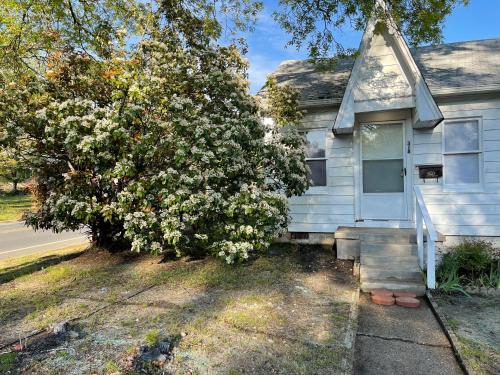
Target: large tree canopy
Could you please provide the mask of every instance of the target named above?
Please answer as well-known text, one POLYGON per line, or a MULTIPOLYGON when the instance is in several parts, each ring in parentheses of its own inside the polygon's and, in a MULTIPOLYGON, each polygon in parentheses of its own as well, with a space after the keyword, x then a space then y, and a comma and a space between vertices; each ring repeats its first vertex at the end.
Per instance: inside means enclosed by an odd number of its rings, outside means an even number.
MULTIPOLYGON (((175 23, 179 31, 189 38, 197 38, 201 29, 204 35, 214 39, 236 40, 242 31, 252 30, 255 21, 265 4, 262 0, 60 0, 4 0, 0 9, 0 37, 1 59, 18 59, 28 67, 43 69, 47 58, 51 52, 65 48, 84 50, 93 56, 109 56, 117 49, 127 49, 141 40, 151 38, 158 26, 175 23)), ((298 48, 305 47, 313 58, 354 52, 344 48, 340 36, 344 29, 362 30, 380 0, 279 0, 273 15, 278 24, 290 35, 290 39, 284 43, 298 48)), ((381 12, 380 17, 391 16, 412 45, 441 42, 442 37, 442 23, 458 4, 467 4, 469 0, 385 0, 386 12, 381 12)))
POLYGON ((467 4, 469 0, 325 0, 279 0, 279 7, 273 14, 274 18, 285 31, 290 34, 289 45, 299 48, 306 47, 311 58, 326 57, 333 55, 347 55, 356 51, 344 48, 340 36, 342 31, 348 29, 363 30, 369 18, 377 11, 381 20, 391 17, 402 33, 413 46, 425 43, 439 43, 442 39, 442 27, 445 19, 457 4, 467 4), (377 3, 384 3, 385 7, 376 7, 377 3))
POLYGON ((91 0, 3 0, 0 9, 0 63, 17 69, 27 68, 36 73, 44 72, 51 53, 69 49, 86 53, 96 59, 111 57, 116 51, 131 52, 140 41, 154 38, 156 33, 162 26, 175 24, 178 32, 188 40, 194 40, 202 36, 214 39, 224 36, 230 41, 234 41, 239 31, 251 30, 262 5, 260 1, 246 0, 91 0))
POLYGON ((288 221, 287 196, 303 193, 308 185, 303 142, 290 122, 287 127, 268 127, 261 121, 257 104, 249 93, 245 73, 247 66, 236 47, 215 46, 211 29, 192 12, 176 8, 180 14, 162 13, 157 17, 150 37, 140 42, 135 49, 124 54, 117 50, 97 58, 85 50, 63 49, 48 56, 44 78, 39 80, 27 79, 23 82, 6 82, 0 93, 0 120, 5 126, 4 140, 16 141, 21 137, 27 140, 25 152, 31 158, 38 185, 39 211, 28 216, 27 223, 37 228, 76 229, 83 225, 89 228, 97 244, 113 249, 130 245, 135 251, 217 254, 229 262, 248 257, 250 251, 265 248, 275 236, 285 229, 288 221))

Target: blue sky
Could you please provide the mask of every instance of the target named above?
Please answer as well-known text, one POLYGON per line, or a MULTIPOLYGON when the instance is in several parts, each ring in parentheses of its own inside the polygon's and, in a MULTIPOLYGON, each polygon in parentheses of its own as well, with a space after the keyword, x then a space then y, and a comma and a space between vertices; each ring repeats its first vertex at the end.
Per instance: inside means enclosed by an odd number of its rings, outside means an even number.
MULTIPOLYGON (((247 57, 250 62, 249 75, 252 93, 256 93, 265 82, 266 75, 276 69, 281 61, 292 59, 302 59, 307 57, 307 50, 298 51, 293 47, 284 48, 288 38, 287 34, 281 31, 272 18, 271 14, 276 5, 278 0, 266 0, 264 10, 259 17, 255 31, 247 35, 249 50, 247 57)), ((445 22, 443 33, 445 43, 492 38, 500 38, 500 0, 470 0, 470 4, 466 7, 462 6, 457 7, 454 12, 445 22)), ((338 37, 346 47, 358 48, 361 37, 361 33, 346 29, 338 37)))

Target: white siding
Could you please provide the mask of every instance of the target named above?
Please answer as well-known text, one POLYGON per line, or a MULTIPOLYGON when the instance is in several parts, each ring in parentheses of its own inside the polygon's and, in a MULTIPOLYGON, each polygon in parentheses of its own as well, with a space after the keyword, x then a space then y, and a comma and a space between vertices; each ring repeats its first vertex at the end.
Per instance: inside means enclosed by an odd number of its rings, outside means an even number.
POLYGON ((331 130, 337 111, 333 109, 317 109, 309 110, 302 121, 301 127, 305 129, 317 129, 322 128, 326 129, 327 182, 327 187, 317 189, 313 188, 301 197, 291 197, 289 201, 292 220, 288 228, 290 232, 333 232, 341 225, 354 225, 354 193, 353 160, 352 155, 353 151, 352 136, 344 136, 338 137, 334 136, 331 130))
MULTIPOLYGON (((500 99, 472 101, 441 104, 440 107, 446 119, 465 117, 478 117, 482 118, 483 188, 478 192, 450 192, 443 188, 443 180, 419 180, 416 164, 442 164, 442 124, 432 129, 414 129, 412 150, 413 168, 413 181, 421 187, 432 218, 438 230, 444 235, 479 236, 500 236, 500 99)), ((334 232, 338 226, 354 226, 355 206, 353 139, 351 135, 333 136, 331 128, 337 112, 333 108, 309 110, 302 123, 303 129, 326 129, 327 187, 309 191, 303 196, 290 198, 291 220, 289 232, 334 232)), ((366 114, 363 118, 367 116, 376 120, 378 116, 366 114)))
MULTIPOLYGON (((446 119, 466 117, 478 117, 482 119, 483 130, 482 134, 483 138, 482 148, 483 152, 483 187, 481 191, 469 192, 455 192, 445 191, 442 178, 437 182, 433 180, 421 181, 418 176, 418 171, 414 167, 414 181, 421 187, 433 221, 440 232, 447 235, 500 236, 500 99, 489 99, 464 102, 447 103, 439 106, 446 119)), ((415 165, 422 164, 442 164, 442 125, 438 125, 435 129, 426 130, 414 129, 413 159, 415 165)))

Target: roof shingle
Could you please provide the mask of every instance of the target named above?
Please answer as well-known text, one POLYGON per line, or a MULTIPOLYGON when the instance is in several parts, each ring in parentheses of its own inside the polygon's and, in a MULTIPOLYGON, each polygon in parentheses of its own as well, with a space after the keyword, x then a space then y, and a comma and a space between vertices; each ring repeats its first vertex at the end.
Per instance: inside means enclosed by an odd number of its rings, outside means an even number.
MULTIPOLYGON (((433 95, 472 92, 497 89, 500 91, 500 39, 493 39, 446 44, 411 49, 412 54, 433 95)), ((341 100, 348 82, 354 59, 345 59, 335 64, 332 70, 320 70, 312 63, 307 60, 291 60, 283 61, 274 73, 278 82, 290 84, 300 92, 300 100, 305 101, 326 99, 341 100)), ((265 95, 265 88, 259 93, 265 95)))

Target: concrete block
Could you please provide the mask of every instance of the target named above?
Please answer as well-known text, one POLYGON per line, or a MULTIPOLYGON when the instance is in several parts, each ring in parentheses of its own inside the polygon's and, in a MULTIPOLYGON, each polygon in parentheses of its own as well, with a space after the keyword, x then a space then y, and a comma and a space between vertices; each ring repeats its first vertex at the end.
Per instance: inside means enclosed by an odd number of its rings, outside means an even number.
POLYGON ((337 247, 337 259, 352 259, 359 258, 360 254, 360 240, 354 239, 343 239, 340 238, 336 239, 337 247))

